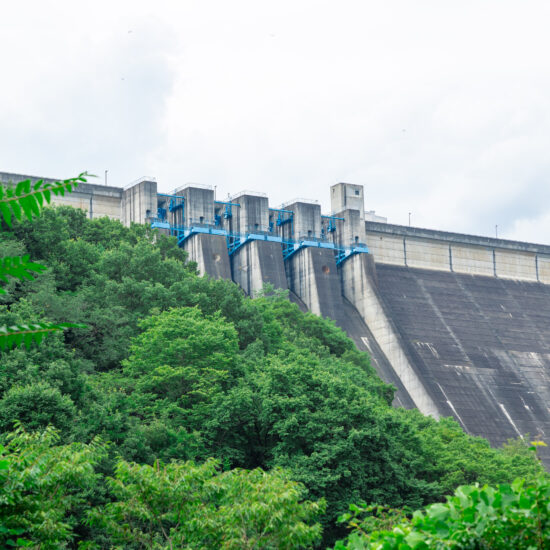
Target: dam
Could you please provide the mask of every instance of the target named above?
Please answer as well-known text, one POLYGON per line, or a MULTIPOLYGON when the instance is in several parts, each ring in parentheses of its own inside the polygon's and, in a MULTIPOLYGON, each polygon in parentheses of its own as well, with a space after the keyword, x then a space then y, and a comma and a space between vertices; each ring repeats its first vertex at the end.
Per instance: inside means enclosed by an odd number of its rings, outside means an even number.
MULTIPOLYGON (((550 433, 550 246, 395 225, 376 220, 364 210, 364 187, 341 182, 330 188, 331 212, 324 214, 316 200, 296 199, 273 208, 266 194, 244 190, 223 201, 216 200, 213 188, 193 183, 175 188, 171 193, 159 193, 154 178, 143 178, 123 188, 82 183, 73 194, 55 198, 55 202, 83 208, 91 218, 108 215, 127 225, 133 222, 149 224, 163 234, 174 235, 201 272, 215 278, 233 279, 250 297, 258 294, 266 283, 289 291, 289 296, 301 309, 333 319, 354 341, 359 349, 367 351, 379 376, 396 387, 394 405, 417 409, 434 417, 453 416, 466 432, 485 437, 496 447, 511 438, 547 439, 550 433)), ((0 181, 16 182, 28 176, 0 173, 0 181)), ((550 466, 550 453, 544 449, 540 456, 550 466)))

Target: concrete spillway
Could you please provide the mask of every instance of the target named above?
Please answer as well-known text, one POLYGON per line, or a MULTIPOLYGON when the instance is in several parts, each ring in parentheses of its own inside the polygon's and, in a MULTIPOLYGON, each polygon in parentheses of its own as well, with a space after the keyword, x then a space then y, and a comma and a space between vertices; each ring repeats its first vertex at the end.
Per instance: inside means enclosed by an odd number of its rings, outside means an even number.
POLYGON ((415 403, 407 391, 361 315, 352 303, 344 297, 342 292, 341 275, 335 261, 333 250, 312 247, 301 250, 286 263, 288 277, 292 293, 291 297, 302 309, 306 308, 319 315, 330 318, 352 338, 359 349, 369 353, 372 364, 382 378, 395 386, 397 390, 394 405, 409 408, 415 407, 415 403))
POLYGON ((493 445, 500 445, 508 439, 528 434, 548 440, 550 430, 550 286, 538 283, 515 281, 477 275, 471 275, 377 264, 377 289, 386 315, 390 317, 400 339, 401 346, 428 394, 434 402, 440 415, 455 417, 469 433, 486 437, 493 445))

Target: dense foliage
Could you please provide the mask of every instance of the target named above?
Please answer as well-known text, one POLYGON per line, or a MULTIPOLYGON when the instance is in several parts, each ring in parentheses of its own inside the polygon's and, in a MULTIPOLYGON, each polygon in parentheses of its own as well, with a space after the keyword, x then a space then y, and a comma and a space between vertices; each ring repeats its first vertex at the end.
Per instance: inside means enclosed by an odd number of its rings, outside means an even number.
POLYGON ((510 482, 518 475, 532 480, 540 467, 521 444, 494 451, 484 439, 468 437, 451 418, 437 422, 416 412, 391 408, 393 389, 377 377, 364 354, 330 321, 302 312, 277 292, 248 300, 234 283, 200 277, 174 239, 155 234, 142 225, 126 228, 112 219, 88 220, 82 211, 66 208, 47 209, 37 221, 20 223, 1 233, 0 255, 27 255, 49 268, 32 281, 10 280, 0 298, 0 326, 36 322, 86 324, 52 335, 38 347, 0 351, 0 430, 10 432, 18 421, 24 429, 40 432, 54 425, 60 437, 58 446, 84 445, 98 437, 110 443, 92 475, 99 475, 92 488, 72 487, 69 492, 86 491, 86 504, 62 509, 68 546, 83 542, 108 547, 141 548, 149 540, 160 548, 187 544, 191 547, 243 547, 237 505, 249 514, 246 536, 259 548, 310 547, 319 535, 318 519, 323 524, 325 545, 346 533, 335 519, 357 501, 416 508, 442 500, 460 484, 510 482), (195 497, 201 502, 201 512, 189 511, 182 520, 173 508, 159 509, 145 489, 162 492, 166 501, 188 506, 171 480, 193 483, 195 497), (266 509, 285 525, 276 529, 266 524, 266 509), (225 540, 208 539, 224 524, 225 540), (206 522, 202 532, 190 517, 206 522), (264 483, 268 501, 258 491, 264 483), (119 529, 122 517, 127 528, 119 529))
POLYGON ((335 550, 414 550, 454 548, 458 549, 495 549, 512 548, 516 550, 543 550, 550 547, 550 483, 547 478, 540 477, 531 484, 519 479, 512 484, 502 484, 496 487, 473 485, 460 486, 445 502, 432 504, 422 511, 416 511, 410 519, 402 519, 388 529, 372 529, 374 523, 370 514, 362 521, 358 520, 364 512, 371 511, 353 507, 353 520, 347 514, 343 519, 349 519, 354 531, 345 542, 336 543, 335 550))

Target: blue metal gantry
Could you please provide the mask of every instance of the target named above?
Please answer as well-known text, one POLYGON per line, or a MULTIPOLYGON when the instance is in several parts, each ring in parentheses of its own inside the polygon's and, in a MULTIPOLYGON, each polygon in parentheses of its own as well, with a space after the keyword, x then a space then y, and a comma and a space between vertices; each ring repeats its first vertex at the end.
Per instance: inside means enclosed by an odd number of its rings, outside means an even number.
POLYGON ((228 234, 227 239, 228 252, 230 256, 240 248, 247 243, 253 241, 262 241, 282 243, 282 237, 275 235, 270 234, 267 232, 265 233, 247 233, 242 235, 228 234))
POLYGON ((350 247, 342 248, 338 248, 336 252, 336 262, 337 266, 343 263, 344 261, 357 254, 364 253, 369 253, 369 249, 365 244, 361 243, 353 243, 350 247))
MULTIPOLYGON (((331 233, 335 231, 336 229, 336 225, 335 220, 344 220, 344 218, 340 217, 324 215, 323 214, 320 218, 328 220, 326 231, 327 233, 331 233)), ((325 230, 323 227, 322 231, 324 234, 325 230)))
POLYGON ((334 243, 325 240, 304 238, 298 241, 288 240, 283 242, 283 259, 287 260, 296 253, 300 250, 304 248, 313 247, 329 249, 336 250, 336 247, 334 243))
MULTIPOLYGON (((334 251, 337 266, 354 255, 369 252, 368 247, 362 243, 354 243, 347 247, 340 247, 327 240, 327 233, 336 231, 335 220, 345 219, 333 216, 321 216, 329 221, 320 238, 307 237, 299 240, 285 239, 281 236, 275 234, 272 221, 267 232, 252 232, 241 234, 234 234, 221 227, 221 218, 219 214, 215 215, 214 223, 196 223, 192 220, 188 220, 185 224, 184 211, 185 200, 183 196, 162 194, 157 195, 170 200, 168 211, 172 214, 181 208, 183 225, 175 225, 170 223, 167 218, 167 212, 163 205, 157 209, 157 218, 153 219, 151 224, 152 228, 168 229, 170 233, 178 238, 178 246, 182 247, 185 241, 194 234, 205 234, 222 236, 226 237, 228 252, 230 256, 247 243, 253 241, 259 241, 276 242, 282 244, 283 260, 287 260, 300 250, 309 247, 329 249, 334 251)), ((293 211, 281 209, 270 209, 269 210, 277 213, 276 226, 281 227, 290 223, 289 233, 292 235, 293 211)), ((224 205, 223 217, 229 220, 232 216, 232 206, 241 206, 236 203, 217 201, 214 203, 224 205)))
MULTIPOLYGON (((220 201, 215 200, 214 203, 217 204, 224 205, 223 218, 227 220, 232 218, 233 214, 232 213, 232 206, 240 207, 240 204, 236 203, 220 201)), ((215 214, 214 221, 215 226, 221 226, 222 222, 222 216, 218 214, 215 214)))

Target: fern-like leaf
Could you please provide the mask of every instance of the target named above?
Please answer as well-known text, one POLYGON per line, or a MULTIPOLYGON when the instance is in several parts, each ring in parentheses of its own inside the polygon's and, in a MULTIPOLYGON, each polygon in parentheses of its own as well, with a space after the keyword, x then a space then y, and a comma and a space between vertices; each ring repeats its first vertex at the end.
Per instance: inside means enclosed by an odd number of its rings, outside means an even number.
MULTIPOLYGON (((20 280, 34 280, 33 272, 37 274, 43 272, 46 268, 45 266, 30 261, 29 255, 23 255, 25 256, 6 257, 0 258, 0 281, 4 282, 8 282, 8 276, 16 278, 20 280)), ((5 294, 5 290, 0 287, 0 294, 5 294)))
POLYGON ((9 349, 23 345, 28 349, 34 344, 40 344, 44 337, 54 332, 58 332, 70 328, 86 328, 86 325, 71 323, 61 323, 57 324, 47 323, 36 323, 34 324, 29 324, 6 326, 0 326, 0 349, 3 350, 9 349))
POLYGON ((71 192, 81 183, 87 183, 87 172, 83 172, 79 176, 54 183, 45 183, 42 179, 33 184, 30 179, 19 182, 16 186, 0 187, 0 216, 8 226, 12 226, 14 216, 18 220, 22 219, 23 215, 29 220, 40 215, 40 211, 43 206, 50 203, 52 194, 56 196, 64 196, 66 192, 71 192))

